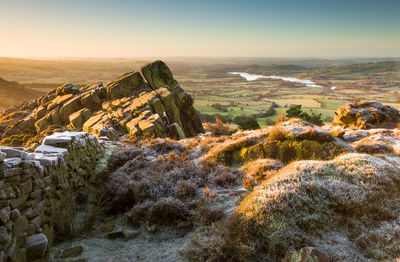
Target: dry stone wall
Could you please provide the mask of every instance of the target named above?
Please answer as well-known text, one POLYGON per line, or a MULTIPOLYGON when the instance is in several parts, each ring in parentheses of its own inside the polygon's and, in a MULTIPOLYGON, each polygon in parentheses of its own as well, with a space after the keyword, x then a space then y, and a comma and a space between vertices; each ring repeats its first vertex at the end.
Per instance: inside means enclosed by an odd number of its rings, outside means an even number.
POLYGON ((32 261, 42 257, 54 239, 54 231, 50 219, 52 213, 56 211, 53 204, 60 199, 62 194, 69 190, 83 190, 99 171, 99 162, 102 158, 105 150, 104 143, 84 132, 66 132, 54 134, 45 138, 42 144, 32 153, 25 152, 23 148, 13 147, 0 147, 0 262, 9 261, 32 261))

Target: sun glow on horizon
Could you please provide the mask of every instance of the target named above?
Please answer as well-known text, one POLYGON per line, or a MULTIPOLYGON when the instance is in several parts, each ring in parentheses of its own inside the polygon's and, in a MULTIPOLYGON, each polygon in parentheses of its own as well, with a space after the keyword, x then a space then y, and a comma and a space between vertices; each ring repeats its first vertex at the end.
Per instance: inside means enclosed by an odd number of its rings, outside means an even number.
POLYGON ((273 1, 254 1, 251 6, 241 1, 222 1, 215 3, 209 0, 198 3, 174 0, 167 3, 158 0, 146 2, 132 1, 84 1, 52 2, 41 0, 33 2, 26 0, 15 2, 0 0, 4 14, 0 17, 0 56, 13 57, 165 57, 188 56, 257 57, 394 57, 400 57, 400 18, 397 14, 400 9, 400 2, 387 0, 380 3, 356 0, 345 4, 341 0, 334 3, 319 3, 313 0, 299 2, 292 0, 288 0, 277 3, 273 1))

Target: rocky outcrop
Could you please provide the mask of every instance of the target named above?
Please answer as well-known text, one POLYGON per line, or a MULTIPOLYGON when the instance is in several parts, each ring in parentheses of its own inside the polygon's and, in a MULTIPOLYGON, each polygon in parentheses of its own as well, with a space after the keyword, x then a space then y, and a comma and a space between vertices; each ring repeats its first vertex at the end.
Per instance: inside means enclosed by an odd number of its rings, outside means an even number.
POLYGON ((359 102, 350 102, 340 107, 336 110, 334 119, 333 124, 344 127, 350 127, 362 129, 379 128, 393 128, 397 126, 400 121, 400 115, 399 110, 389 106, 386 106, 378 102, 364 101, 359 102))
POLYGON ((78 87, 71 84, 65 84, 50 92, 46 95, 14 108, 5 112, 2 117, 2 125, 0 130, 2 134, 2 144, 37 146, 37 139, 31 139, 37 137, 46 130, 52 130, 67 129, 77 131, 86 131, 98 136, 106 135, 113 139, 126 134, 138 136, 146 135, 150 136, 167 137, 178 139, 194 136, 204 131, 198 113, 194 108, 192 97, 182 89, 174 78, 169 68, 161 61, 157 61, 145 66, 139 71, 127 73, 115 79, 104 85, 100 82, 86 87, 78 87))
POLYGON ((104 153, 104 146, 95 137, 83 132, 68 132, 64 133, 56 133, 45 138, 42 145, 37 148, 33 153, 25 152, 23 148, 9 147, 0 147, 0 257, 2 256, 9 261, 32 261, 43 257, 47 249, 53 243, 54 233, 52 216, 58 212, 57 207, 67 205, 58 203, 67 192, 73 191, 86 190, 90 182, 98 172, 101 166, 99 163, 104 153))

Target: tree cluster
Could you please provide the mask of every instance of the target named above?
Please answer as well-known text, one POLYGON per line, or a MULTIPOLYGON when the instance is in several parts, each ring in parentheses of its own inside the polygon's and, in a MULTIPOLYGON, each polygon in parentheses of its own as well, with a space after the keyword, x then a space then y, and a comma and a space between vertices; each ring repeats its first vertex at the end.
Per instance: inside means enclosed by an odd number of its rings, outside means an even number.
POLYGON ((311 112, 311 115, 306 112, 302 111, 302 105, 291 105, 289 109, 286 112, 286 117, 288 118, 297 117, 295 118, 300 118, 308 122, 319 126, 323 125, 322 115, 321 113, 317 114, 313 112, 311 112))

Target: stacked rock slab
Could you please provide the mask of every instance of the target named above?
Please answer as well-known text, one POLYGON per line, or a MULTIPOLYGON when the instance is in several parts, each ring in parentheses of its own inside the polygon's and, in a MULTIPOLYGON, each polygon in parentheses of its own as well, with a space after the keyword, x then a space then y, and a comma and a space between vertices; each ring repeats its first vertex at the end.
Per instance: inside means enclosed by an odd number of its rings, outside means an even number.
POLYGON ((370 101, 362 101, 360 102, 350 102, 340 107, 335 111, 335 115, 333 125, 336 125, 348 128, 369 129, 374 128, 392 128, 396 127, 400 121, 400 111, 390 106, 386 106, 378 102, 370 101))
POLYGON ((140 71, 127 73, 115 79, 104 85, 100 82, 86 87, 77 87, 71 84, 65 84, 50 92, 45 96, 4 112, 0 118, 4 119, 0 128, 2 134, 3 144, 10 144, 14 141, 22 141, 23 146, 28 144, 28 139, 39 135, 45 130, 57 130, 57 128, 65 128, 76 131, 85 131, 99 136, 104 135, 115 138, 119 135, 129 134, 134 135, 150 135, 179 139, 194 136, 204 131, 199 117, 199 113, 194 109, 192 97, 182 89, 174 78, 169 68, 161 61, 156 61, 143 67, 140 71))
POLYGON ((25 152, 23 148, 5 147, 0 147, 0 262, 7 261, 32 261, 44 255, 54 236, 52 225, 50 218, 54 212, 55 202, 60 201, 59 195, 64 194, 65 190, 84 190, 91 179, 96 173, 96 168, 103 155, 104 147, 95 137, 83 132, 67 132, 65 133, 57 133, 45 138, 42 145, 38 147, 34 153, 25 152))

